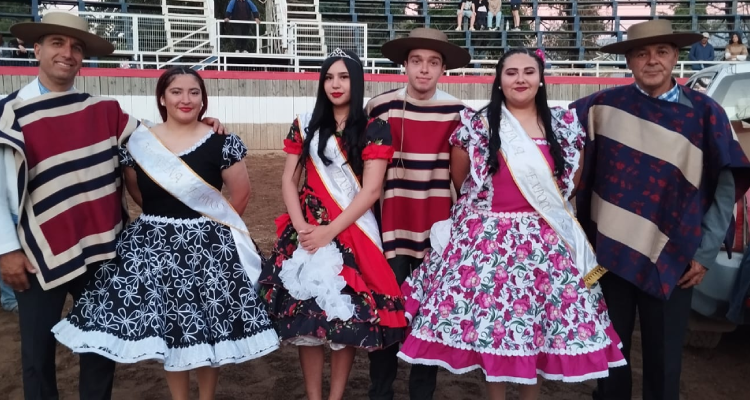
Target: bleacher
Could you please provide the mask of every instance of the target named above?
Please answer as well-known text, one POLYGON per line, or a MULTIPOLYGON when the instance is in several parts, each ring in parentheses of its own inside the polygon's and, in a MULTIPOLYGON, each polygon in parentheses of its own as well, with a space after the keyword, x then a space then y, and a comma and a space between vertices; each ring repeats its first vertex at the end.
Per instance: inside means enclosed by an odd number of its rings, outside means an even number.
POLYGON ((629 1, 576 0, 568 1, 542 0, 524 1, 521 11, 521 31, 508 31, 506 21, 512 19, 508 1, 502 1, 502 29, 497 31, 481 30, 469 31, 467 22, 463 31, 455 32, 458 0, 326 0, 319 3, 323 21, 367 23, 368 27, 368 58, 381 58, 380 47, 385 41, 405 35, 414 27, 427 26, 443 30, 452 42, 466 48, 475 60, 494 59, 509 48, 523 46, 543 48, 550 60, 581 60, 604 59, 609 57, 598 52, 599 47, 608 40, 621 40, 628 26, 634 22, 652 19, 670 19, 676 29, 697 32, 707 31, 713 35, 712 43, 720 56, 730 32, 741 31, 746 37, 750 29, 750 1, 735 0, 719 2, 699 0, 629 1))
POLYGON ((380 47, 386 41, 406 35, 415 27, 427 26, 443 30, 451 41, 469 51, 475 63, 459 73, 491 73, 492 62, 510 48, 522 46, 543 49, 554 68, 575 70, 573 75, 588 67, 623 67, 622 60, 598 51, 603 44, 622 39, 628 26, 636 22, 655 18, 670 19, 677 30, 711 33, 717 59, 721 58, 730 32, 740 31, 746 44, 750 33, 750 0, 713 1, 699 0, 643 0, 621 1, 586 0, 523 0, 521 11, 521 28, 518 32, 508 29, 512 19, 508 0, 502 0, 501 30, 481 29, 479 20, 472 32, 466 20, 463 31, 456 31, 459 0, 264 0, 253 0, 261 10, 265 9, 265 18, 253 41, 258 49, 250 54, 235 55, 231 30, 222 21, 223 12, 213 7, 224 7, 226 3, 205 0, 0 0, 0 32, 9 40, 8 29, 14 23, 25 20, 38 20, 45 10, 76 10, 96 26, 97 33, 116 44, 116 53, 111 57, 92 61, 86 65, 128 68, 161 68, 182 63, 199 69, 295 71, 316 69, 329 49, 340 46, 349 47, 367 60, 372 73, 399 72, 395 65, 382 58, 380 47))

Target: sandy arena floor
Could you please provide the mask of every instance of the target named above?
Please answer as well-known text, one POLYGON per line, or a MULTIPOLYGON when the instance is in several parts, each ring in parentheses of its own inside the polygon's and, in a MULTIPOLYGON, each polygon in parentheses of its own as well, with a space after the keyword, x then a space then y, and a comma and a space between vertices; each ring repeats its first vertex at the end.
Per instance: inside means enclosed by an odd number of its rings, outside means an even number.
MULTIPOLYGON (((750 331, 742 330, 725 336, 718 348, 711 350, 686 349, 683 363, 682 388, 683 398, 693 400, 733 400, 750 399, 750 331)), ((217 400, 242 399, 287 400, 304 398, 303 383, 295 347, 284 347, 278 351, 258 360, 223 368, 218 388, 217 400)), ((279 182, 284 157, 269 155, 249 157, 248 164, 254 194, 244 217, 256 242, 266 253, 270 251, 275 237, 274 219, 284 211, 279 182)), ((113 398, 118 400, 169 399, 169 394, 160 363, 145 362, 140 364, 118 365, 113 398)), ((20 340, 16 315, 0 311, 0 398, 9 400, 22 399, 20 340)), ((484 397, 483 373, 476 371, 463 375, 452 375, 441 369, 438 379, 436 399, 446 400, 479 399, 484 397)), ((58 383, 62 400, 77 399, 78 366, 76 357, 67 349, 59 346, 57 359, 58 383)), ((545 400, 560 400, 589 399, 594 383, 570 384, 548 382, 543 385, 541 398, 545 400)), ((346 395, 346 399, 366 399, 369 382, 367 355, 362 351, 356 358, 346 395)), ((401 363, 395 388, 397 399, 408 399, 407 385, 408 365, 401 363)), ((634 371, 637 376, 641 370, 640 356, 632 360, 634 371)), ((635 376, 635 393, 639 394, 641 385, 640 377, 635 376)), ((509 399, 517 399, 517 392, 511 387, 509 399)), ((635 344, 634 354, 640 353, 640 346, 635 344)))

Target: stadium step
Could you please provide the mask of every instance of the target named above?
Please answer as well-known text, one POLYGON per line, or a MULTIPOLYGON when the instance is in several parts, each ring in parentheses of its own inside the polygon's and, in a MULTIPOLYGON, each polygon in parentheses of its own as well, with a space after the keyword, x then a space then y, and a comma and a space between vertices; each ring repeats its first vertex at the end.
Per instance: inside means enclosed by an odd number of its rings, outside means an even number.
POLYGON ((162 12, 165 17, 164 28, 166 35, 166 44, 165 51, 170 52, 183 52, 190 51, 201 52, 203 48, 193 49, 202 43, 206 43, 205 48, 210 50, 211 32, 210 20, 214 15, 214 0, 161 0, 162 12))
POLYGON ((322 57, 327 53, 327 47, 325 41, 325 32, 323 28, 319 5, 321 0, 285 0, 287 23, 297 24, 296 31, 297 51, 299 56, 322 57))

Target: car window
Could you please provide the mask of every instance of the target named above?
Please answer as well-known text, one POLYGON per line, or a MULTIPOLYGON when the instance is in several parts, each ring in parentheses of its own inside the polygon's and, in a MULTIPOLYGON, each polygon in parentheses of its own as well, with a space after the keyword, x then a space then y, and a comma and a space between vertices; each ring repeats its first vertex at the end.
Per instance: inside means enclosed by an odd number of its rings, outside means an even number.
POLYGON ((721 80, 719 87, 717 87, 712 97, 725 109, 726 113, 730 120, 734 120, 739 119, 737 115, 746 117, 750 115, 750 91, 747 89, 750 88, 750 73, 743 73, 741 74, 731 75, 721 80))
POLYGON ((716 75, 715 73, 713 74, 704 75, 696 77, 689 82, 687 86, 694 90, 698 91, 705 94, 709 86, 715 77, 716 75))

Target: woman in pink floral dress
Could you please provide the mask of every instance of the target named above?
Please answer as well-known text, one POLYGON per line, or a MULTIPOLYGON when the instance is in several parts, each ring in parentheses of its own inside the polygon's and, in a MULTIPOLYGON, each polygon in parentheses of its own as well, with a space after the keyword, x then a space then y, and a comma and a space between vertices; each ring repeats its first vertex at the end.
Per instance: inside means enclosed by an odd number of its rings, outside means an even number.
POLYGON ((481 368, 486 376, 489 398, 504 399, 506 382, 520 383, 521 399, 537 399, 542 378, 573 382, 608 376, 608 368, 625 364, 597 279, 603 271, 598 268, 590 246, 573 216, 568 198, 573 196, 585 135, 574 113, 558 107, 549 108, 544 88, 543 61, 540 54, 524 49, 509 51, 499 61, 490 104, 478 112, 468 109, 461 112, 462 126, 452 135, 451 172, 454 185, 461 188, 451 219, 434 225, 431 238, 433 249, 423 264, 403 285, 407 314, 412 320, 412 330, 398 356, 413 364, 438 365, 458 374, 481 368))

